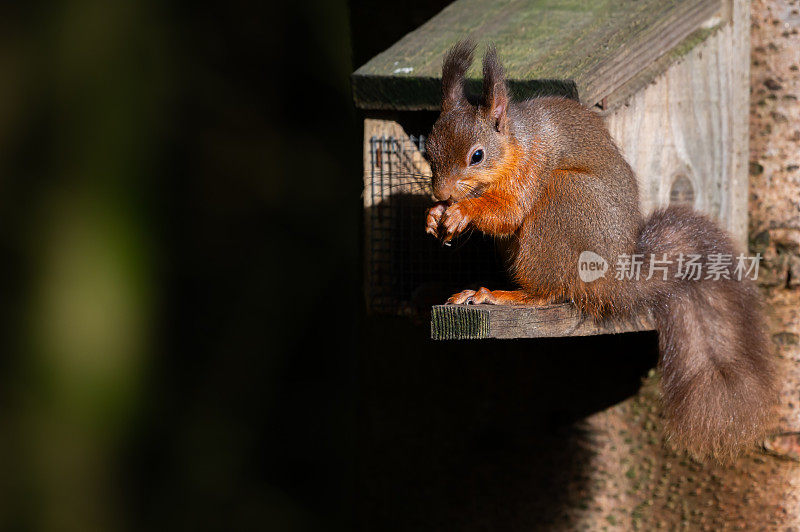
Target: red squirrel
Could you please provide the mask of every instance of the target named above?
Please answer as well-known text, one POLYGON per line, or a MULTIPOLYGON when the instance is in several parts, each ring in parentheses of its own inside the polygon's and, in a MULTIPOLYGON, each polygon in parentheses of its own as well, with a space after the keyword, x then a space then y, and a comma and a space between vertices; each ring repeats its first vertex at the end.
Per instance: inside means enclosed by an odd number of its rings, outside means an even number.
POLYGON ((596 319, 625 315, 651 308, 659 338, 662 398, 667 438, 699 459, 729 460, 763 436, 777 400, 775 362, 769 351, 757 290, 748 278, 684 278, 678 257, 700 255, 705 262, 713 255, 738 256, 730 237, 707 217, 684 207, 666 207, 643 219, 639 209, 637 179, 611 137, 600 116, 577 101, 561 97, 538 97, 518 102, 512 101, 495 49, 490 46, 483 60, 483 91, 479 99, 471 99, 465 92, 464 76, 473 59, 475 44, 462 40, 445 55, 442 73, 442 110, 426 141, 426 154, 432 170, 432 189, 438 202, 428 211, 426 231, 448 242, 470 226, 504 240, 511 275, 519 290, 465 290, 450 297, 448 304, 517 304, 542 305, 568 301, 596 319), (579 256, 589 250, 612 264, 621 256, 641 256, 641 277, 619 279, 612 272, 588 283, 579 276, 579 256), (652 261, 674 259, 648 280, 646 274, 652 261))

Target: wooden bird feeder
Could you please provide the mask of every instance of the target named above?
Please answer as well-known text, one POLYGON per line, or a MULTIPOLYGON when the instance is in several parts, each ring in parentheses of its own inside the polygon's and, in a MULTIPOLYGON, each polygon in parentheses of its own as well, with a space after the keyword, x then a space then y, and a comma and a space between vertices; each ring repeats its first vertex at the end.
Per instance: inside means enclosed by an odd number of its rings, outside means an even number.
MULTIPOLYGON (((458 0, 362 66, 351 76, 355 105, 364 111, 364 211, 366 304, 369 313, 398 314, 432 313, 431 330, 434 339, 539 337, 597 334, 652 329, 650 316, 638 316, 625 323, 596 323, 567 304, 544 307, 438 306, 449 294, 479 283, 494 288, 511 288, 489 237, 474 233, 467 241, 444 247, 424 232, 425 209, 433 202, 428 182, 430 171, 423 157, 424 139, 439 110, 441 65, 444 54, 456 41, 469 36, 481 47, 494 42, 505 68, 512 95, 517 99, 546 94, 565 95, 596 109, 604 118, 614 139, 638 176, 642 213, 672 203, 688 204, 712 217, 731 233, 742 249, 746 249, 748 178, 749 49, 749 2, 740 0, 546 0, 523 2, 507 0, 458 0)), ((481 92, 478 60, 468 73, 468 86, 475 95, 481 92)))

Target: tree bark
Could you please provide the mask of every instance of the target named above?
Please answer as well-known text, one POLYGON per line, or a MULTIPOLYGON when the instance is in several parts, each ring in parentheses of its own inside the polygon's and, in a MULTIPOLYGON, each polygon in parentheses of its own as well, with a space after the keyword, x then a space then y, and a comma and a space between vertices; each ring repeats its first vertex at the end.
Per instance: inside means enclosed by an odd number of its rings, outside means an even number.
POLYGON ((766 306, 773 351, 778 358, 782 393, 778 424, 772 437, 765 442, 765 449, 746 453, 731 465, 702 464, 669 450, 669 442, 662 442, 662 424, 659 413, 657 373, 652 371, 638 395, 586 420, 593 457, 587 469, 591 478, 582 503, 571 512, 567 523, 570 529, 647 530, 657 529, 724 530, 793 530, 800 526, 800 401, 796 393, 800 388, 800 175, 800 89, 800 1, 757 0, 752 3, 751 20, 750 187, 749 226, 751 252, 764 256, 758 280, 766 306))

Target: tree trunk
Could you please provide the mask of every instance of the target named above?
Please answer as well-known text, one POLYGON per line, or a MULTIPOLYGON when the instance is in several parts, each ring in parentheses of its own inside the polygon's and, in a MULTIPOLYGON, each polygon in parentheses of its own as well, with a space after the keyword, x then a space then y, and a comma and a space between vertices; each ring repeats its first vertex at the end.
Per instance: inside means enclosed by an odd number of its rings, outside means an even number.
POLYGON ((700 530, 741 529, 792 530, 800 526, 800 468, 798 461, 800 421, 800 346, 800 173, 800 85, 800 1, 757 0, 752 3, 751 21, 750 192, 750 248, 764 257, 758 279, 767 309, 773 351, 779 362, 782 396, 778 426, 763 451, 753 450, 729 466, 702 464, 668 450, 661 438, 657 375, 652 371, 638 395, 586 420, 594 453, 588 468, 591 480, 581 484, 590 487, 581 504, 569 513, 569 528, 621 530, 683 529, 700 530))

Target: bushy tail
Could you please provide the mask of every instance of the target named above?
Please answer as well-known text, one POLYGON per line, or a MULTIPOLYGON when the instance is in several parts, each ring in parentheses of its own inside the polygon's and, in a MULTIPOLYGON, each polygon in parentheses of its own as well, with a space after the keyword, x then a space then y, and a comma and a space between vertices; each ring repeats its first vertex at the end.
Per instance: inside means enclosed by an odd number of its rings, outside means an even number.
POLYGON ((713 457, 722 461, 730 460, 744 447, 751 444, 764 435, 777 399, 774 359, 769 350, 759 297, 754 283, 748 279, 739 280, 735 270, 738 255, 728 235, 706 217, 685 208, 670 207, 655 213, 644 223, 637 242, 637 252, 645 255, 643 273, 647 272, 652 254, 660 261, 665 253, 669 261, 666 281, 658 269, 650 279, 639 282, 640 298, 653 308, 659 339, 663 402, 668 438, 698 458, 713 457), (686 263, 691 255, 701 257, 701 281, 681 278, 688 270, 686 263), (730 258, 729 279, 707 278, 714 265, 725 262, 730 258))

